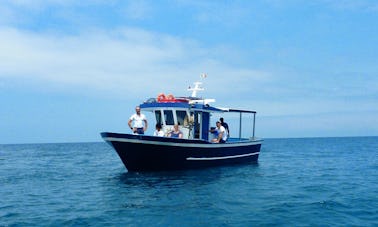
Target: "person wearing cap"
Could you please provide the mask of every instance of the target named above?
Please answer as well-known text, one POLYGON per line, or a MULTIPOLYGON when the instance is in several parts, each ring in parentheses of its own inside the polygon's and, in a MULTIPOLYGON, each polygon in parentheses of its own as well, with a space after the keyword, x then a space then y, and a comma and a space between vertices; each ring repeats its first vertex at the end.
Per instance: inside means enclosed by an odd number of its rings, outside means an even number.
POLYGON ((136 113, 131 116, 128 122, 128 125, 135 135, 136 134, 144 134, 144 133, 147 129, 147 119, 145 115, 140 112, 140 108, 138 105, 135 110, 136 110, 136 113))
POLYGON ((218 137, 212 140, 212 142, 217 143, 225 143, 228 137, 228 135, 226 129, 222 126, 220 121, 217 121, 216 124, 217 127, 218 137))

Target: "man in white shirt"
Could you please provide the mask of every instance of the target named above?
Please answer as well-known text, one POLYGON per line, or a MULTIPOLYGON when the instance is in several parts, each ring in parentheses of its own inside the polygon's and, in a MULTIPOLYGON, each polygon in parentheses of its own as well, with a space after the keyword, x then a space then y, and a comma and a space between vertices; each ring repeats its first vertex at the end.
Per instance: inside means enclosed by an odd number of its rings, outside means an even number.
POLYGON ((213 142, 218 143, 225 143, 228 137, 227 131, 226 130, 221 124, 221 122, 217 121, 216 124, 217 127, 218 137, 212 140, 213 142))
POLYGON ((147 120, 145 116, 145 115, 140 112, 140 108, 138 105, 136 108, 136 113, 131 116, 128 122, 128 124, 132 131, 136 134, 144 134, 144 133, 147 129, 147 120), (144 122, 144 126, 143 124, 144 122))

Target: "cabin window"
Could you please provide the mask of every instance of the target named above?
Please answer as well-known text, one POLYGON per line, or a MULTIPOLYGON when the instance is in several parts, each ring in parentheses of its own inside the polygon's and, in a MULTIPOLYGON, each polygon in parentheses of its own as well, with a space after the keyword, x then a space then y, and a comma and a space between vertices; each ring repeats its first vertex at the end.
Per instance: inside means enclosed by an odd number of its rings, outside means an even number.
MULTIPOLYGON (((176 111, 178 125, 185 126, 185 118, 187 118, 187 114, 186 111, 176 111)), ((186 121, 188 121, 187 119, 186 121)))
POLYGON ((166 125, 174 125, 174 121, 173 114, 172 110, 164 110, 164 116, 166 125))
POLYGON ((155 111, 155 113, 156 123, 162 125, 162 117, 160 109, 159 111, 155 111))

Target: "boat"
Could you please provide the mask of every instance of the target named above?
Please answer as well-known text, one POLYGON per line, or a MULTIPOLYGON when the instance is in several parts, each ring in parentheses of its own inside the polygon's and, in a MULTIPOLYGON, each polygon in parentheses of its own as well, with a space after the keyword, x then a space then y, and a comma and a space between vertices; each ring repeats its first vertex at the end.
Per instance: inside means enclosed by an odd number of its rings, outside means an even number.
POLYGON ((114 148, 126 168, 129 172, 152 171, 162 171, 192 169, 204 168, 243 163, 257 162, 263 140, 259 138, 255 137, 255 129, 256 111, 230 108, 222 108, 213 106, 215 99, 205 99, 197 96, 197 91, 203 91, 202 82, 195 82, 193 88, 187 89, 193 93, 186 97, 177 97, 170 95, 159 94, 156 98, 150 98, 139 105, 141 110, 151 112, 155 118, 156 123, 160 124, 166 136, 170 132, 176 123, 184 136, 181 138, 162 137, 147 135, 107 132, 102 132, 101 135, 104 140, 114 148), (212 130, 209 130, 213 114, 225 114, 228 113, 237 113, 239 116, 239 136, 228 138, 225 143, 216 143, 212 142, 214 135, 212 130), (248 123, 252 128, 252 136, 248 137, 242 137, 242 119, 245 114, 253 114, 252 124, 248 123))

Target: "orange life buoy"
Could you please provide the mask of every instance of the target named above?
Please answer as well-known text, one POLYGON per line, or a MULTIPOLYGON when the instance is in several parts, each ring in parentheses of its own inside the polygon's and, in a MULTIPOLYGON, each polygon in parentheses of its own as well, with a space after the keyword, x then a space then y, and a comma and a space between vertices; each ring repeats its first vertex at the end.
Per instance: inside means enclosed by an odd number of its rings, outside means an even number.
POLYGON ((168 94, 170 95, 167 95, 166 99, 168 100, 166 101, 175 101, 175 99, 173 95, 172 94, 168 94))
POLYGON ((166 97, 163 93, 160 93, 157 97, 158 102, 162 102, 165 101, 166 97))

